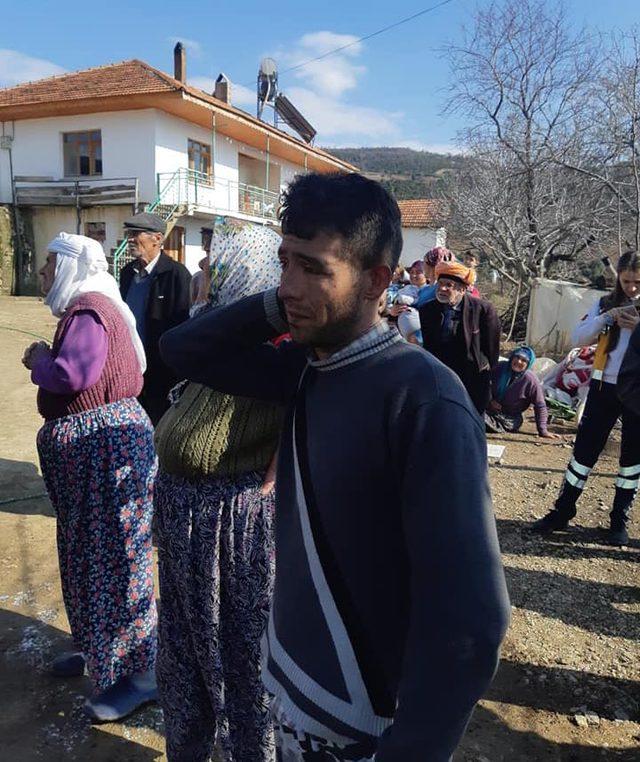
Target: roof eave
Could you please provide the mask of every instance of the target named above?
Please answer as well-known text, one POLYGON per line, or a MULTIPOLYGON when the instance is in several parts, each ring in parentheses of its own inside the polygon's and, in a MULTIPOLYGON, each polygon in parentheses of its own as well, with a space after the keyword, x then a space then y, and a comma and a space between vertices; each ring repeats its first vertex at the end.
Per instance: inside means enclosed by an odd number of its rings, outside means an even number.
MULTIPOLYGON (((0 122, 73 115, 154 108, 190 121, 184 109, 179 108, 178 103, 189 104, 209 114, 219 115, 232 124, 241 125, 247 130, 276 142, 289 154, 297 154, 304 164, 305 156, 310 169, 328 169, 327 165, 337 171, 356 172, 356 167, 269 125, 230 105, 211 97, 200 96, 192 87, 182 85, 171 91, 76 99, 0 106, 0 122)), ((224 128, 220 132, 226 135, 224 128)), ((202 119, 195 121, 202 123, 202 119)))

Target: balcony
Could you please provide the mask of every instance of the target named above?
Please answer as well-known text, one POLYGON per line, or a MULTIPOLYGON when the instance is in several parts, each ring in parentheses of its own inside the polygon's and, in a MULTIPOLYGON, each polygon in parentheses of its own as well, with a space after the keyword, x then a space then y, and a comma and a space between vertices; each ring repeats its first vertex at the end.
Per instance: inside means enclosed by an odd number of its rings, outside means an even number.
POLYGON ((163 206, 185 209, 187 214, 232 215, 250 220, 263 222, 267 220, 276 221, 279 202, 279 194, 262 188, 235 181, 211 176, 191 169, 182 168, 173 173, 159 173, 157 177, 158 198, 163 206))
POLYGON ((17 176, 14 178, 16 203, 20 206, 70 206, 81 208, 109 204, 127 204, 138 205, 138 179, 133 177, 121 178, 82 177, 57 180, 47 177, 17 176))

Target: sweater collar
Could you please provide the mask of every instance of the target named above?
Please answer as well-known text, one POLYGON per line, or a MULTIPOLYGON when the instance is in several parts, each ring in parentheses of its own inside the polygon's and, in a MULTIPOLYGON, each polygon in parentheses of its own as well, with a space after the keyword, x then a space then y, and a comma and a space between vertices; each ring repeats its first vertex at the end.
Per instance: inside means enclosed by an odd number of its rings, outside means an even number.
POLYGON ((382 320, 371 328, 365 333, 342 349, 323 360, 309 358, 309 365, 320 371, 326 372, 341 368, 375 354, 393 344, 403 342, 402 338, 398 332, 390 327, 386 321, 382 320))

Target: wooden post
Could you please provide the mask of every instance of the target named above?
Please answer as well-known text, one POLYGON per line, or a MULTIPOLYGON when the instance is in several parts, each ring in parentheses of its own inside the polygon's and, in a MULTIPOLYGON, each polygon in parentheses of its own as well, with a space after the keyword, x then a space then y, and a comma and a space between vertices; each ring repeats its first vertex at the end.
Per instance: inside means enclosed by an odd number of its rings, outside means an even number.
POLYGON ((266 153, 266 180, 265 184, 266 186, 266 190, 269 190, 270 172, 270 138, 271 137, 267 136, 266 153))

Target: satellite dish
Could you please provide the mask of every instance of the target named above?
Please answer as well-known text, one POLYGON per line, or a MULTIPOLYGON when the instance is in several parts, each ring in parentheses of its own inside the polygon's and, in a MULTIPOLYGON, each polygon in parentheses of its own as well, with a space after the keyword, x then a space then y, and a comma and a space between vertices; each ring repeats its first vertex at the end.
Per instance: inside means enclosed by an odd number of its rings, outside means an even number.
POLYGON ((261 120, 266 104, 274 110, 274 124, 277 128, 281 122, 293 129, 306 143, 311 143, 316 135, 316 131, 296 108, 278 89, 278 76, 276 60, 270 58, 265 58, 261 61, 257 81, 257 116, 261 120))
POLYGON ((264 106, 267 104, 273 105, 278 92, 278 80, 277 65, 274 59, 270 58, 264 58, 260 64, 257 82, 257 116, 261 119, 264 106))

